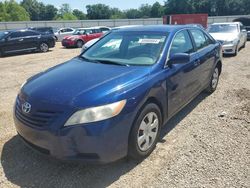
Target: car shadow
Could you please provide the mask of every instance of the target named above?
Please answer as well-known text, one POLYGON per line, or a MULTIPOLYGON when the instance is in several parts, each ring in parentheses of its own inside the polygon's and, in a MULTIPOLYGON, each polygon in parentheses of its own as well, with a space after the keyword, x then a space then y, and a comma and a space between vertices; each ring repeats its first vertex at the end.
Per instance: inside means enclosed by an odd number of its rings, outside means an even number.
MULTIPOLYGON (((58 187, 99 187, 107 187, 119 179, 123 175, 127 173, 137 166, 142 161, 135 161, 124 159, 110 164, 102 165, 87 165, 76 163, 68 163, 49 158, 39 154, 29 149, 21 140, 18 136, 14 136, 4 144, 1 156, 1 162, 6 178, 12 183, 23 188, 28 187, 41 187, 45 188, 58 187)), ((204 99, 209 95, 202 93, 198 96, 175 116, 169 120, 167 124, 163 127, 161 137, 161 142, 165 142, 163 138, 204 99)))
MULTIPOLYGON (((30 51, 32 52, 28 51, 26 52, 21 52, 17 53, 5 54, 2 56, 0 56, 0 58, 5 58, 19 56, 23 56, 33 54, 40 54, 43 52, 35 51, 30 51)), ((43 54, 50 53, 54 50, 50 49, 48 49, 50 50, 46 52, 43 54)))

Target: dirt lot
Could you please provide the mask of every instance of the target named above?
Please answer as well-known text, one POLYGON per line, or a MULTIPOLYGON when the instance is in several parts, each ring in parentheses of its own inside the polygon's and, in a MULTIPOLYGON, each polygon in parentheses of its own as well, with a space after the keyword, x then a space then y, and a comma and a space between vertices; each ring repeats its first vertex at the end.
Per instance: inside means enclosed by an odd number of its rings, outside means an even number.
POLYGON ((49 159, 34 152, 27 148, 16 135, 12 118, 12 109, 15 98, 21 84, 30 76, 69 59, 73 57, 79 53, 79 49, 64 49, 59 46, 50 52, 45 54, 38 53, 0 58, 0 150, 1 154, 0 173, 0 188, 21 187, 25 188, 36 187, 46 188, 61 187, 131 187, 234 187, 250 187, 250 58, 250 42, 246 48, 241 50, 237 57, 224 57, 222 76, 217 91, 211 95, 201 94, 184 109, 167 123, 163 131, 161 141, 150 157, 139 163, 123 160, 115 163, 102 166, 91 166, 80 164, 68 164, 49 159))

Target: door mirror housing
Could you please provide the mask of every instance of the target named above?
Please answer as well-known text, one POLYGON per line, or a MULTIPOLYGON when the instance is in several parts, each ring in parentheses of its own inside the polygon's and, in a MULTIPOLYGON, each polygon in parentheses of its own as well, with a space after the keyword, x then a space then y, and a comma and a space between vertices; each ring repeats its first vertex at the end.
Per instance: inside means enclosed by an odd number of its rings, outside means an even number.
POLYGON ((177 64, 184 64, 189 62, 190 60, 190 55, 186 53, 177 53, 173 55, 172 55, 168 61, 169 66, 170 65, 177 64))

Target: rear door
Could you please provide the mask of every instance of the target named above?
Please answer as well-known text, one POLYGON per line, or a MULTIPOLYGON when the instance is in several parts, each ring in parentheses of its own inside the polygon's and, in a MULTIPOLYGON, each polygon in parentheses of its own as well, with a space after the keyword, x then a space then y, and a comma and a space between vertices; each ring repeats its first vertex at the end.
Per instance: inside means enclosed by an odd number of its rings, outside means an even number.
POLYGON ((22 43, 23 41, 23 48, 27 50, 31 50, 36 49, 39 45, 39 39, 41 36, 38 32, 32 31, 24 31, 26 32, 22 32, 23 39, 22 43))
POLYGON ((170 67, 168 65, 166 68, 166 73, 168 78, 167 82, 168 94, 168 108, 169 116, 171 116, 177 112, 183 106, 198 92, 200 87, 197 76, 198 72, 197 70, 198 66, 197 61, 198 60, 190 35, 187 30, 180 30, 175 36, 170 47, 169 58, 177 53, 186 53, 190 54, 190 61, 185 64, 175 64, 170 67))
POLYGON ((219 54, 214 43, 206 33, 199 29, 192 29, 188 30, 190 31, 193 42, 194 42, 197 53, 198 65, 199 63, 197 70, 197 77, 199 81, 199 85, 202 87, 200 89, 204 88, 206 86, 210 79, 212 69, 216 59, 216 56, 219 56, 219 54))

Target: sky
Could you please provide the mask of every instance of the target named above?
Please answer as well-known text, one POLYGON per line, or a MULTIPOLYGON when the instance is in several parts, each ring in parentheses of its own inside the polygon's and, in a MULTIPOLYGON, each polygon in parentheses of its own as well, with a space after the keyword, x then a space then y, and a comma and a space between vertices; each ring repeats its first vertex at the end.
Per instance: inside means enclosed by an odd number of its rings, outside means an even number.
MULTIPOLYGON (((66 3, 70 4, 71 8, 74 9, 78 9, 84 11, 86 14, 86 5, 97 4, 99 3, 109 5, 107 6, 113 7, 120 8, 118 9, 124 10, 132 8, 140 8, 138 7, 142 4, 146 4, 147 3, 151 5, 157 1, 157 0, 104 0, 100 1, 94 0, 72 0, 68 1, 64 0, 37 0, 46 4, 52 4, 58 8, 59 8, 61 4, 66 3)), ((164 3, 164 0, 158 0, 158 2, 162 4, 164 3)), ((22 0, 17 0, 17 2, 20 2, 22 0)))

